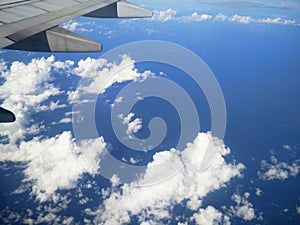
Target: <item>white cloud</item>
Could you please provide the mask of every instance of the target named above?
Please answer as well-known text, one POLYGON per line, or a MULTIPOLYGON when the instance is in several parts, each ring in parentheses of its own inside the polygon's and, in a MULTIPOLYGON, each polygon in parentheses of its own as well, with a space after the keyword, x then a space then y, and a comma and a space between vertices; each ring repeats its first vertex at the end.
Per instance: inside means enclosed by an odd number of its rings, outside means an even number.
POLYGON ((94 30, 92 29, 88 29, 86 28, 87 26, 93 24, 91 23, 80 23, 76 21, 72 20, 67 22, 62 25, 63 27, 64 28, 73 32, 75 31, 86 32, 91 32, 94 30))
POLYGON ((133 137, 131 135, 138 132, 142 127, 142 120, 141 118, 137 118, 132 121, 132 117, 133 118, 135 114, 133 113, 129 113, 125 118, 122 114, 118 116, 122 121, 122 123, 128 126, 126 133, 129 137, 129 138, 133 137))
POLYGON ((122 121, 123 124, 129 124, 131 120, 135 114, 133 113, 128 114, 127 116, 123 116, 123 114, 119 115, 119 117, 122 121))
POLYGON ((214 206, 208 206, 208 207, 204 209, 200 209, 199 212, 194 214, 192 218, 196 223, 198 225, 229 225, 231 224, 228 216, 224 215, 213 207, 214 206))
POLYGON ((193 195, 187 202, 187 207, 190 209, 195 211, 196 210, 202 205, 202 200, 201 200, 196 196, 193 197, 193 195))
POLYGON ((65 104, 60 104, 60 101, 59 100, 55 102, 51 101, 49 106, 43 105, 39 107, 39 110, 42 111, 54 111, 58 109, 61 109, 67 107, 67 105, 65 104))
POLYGON ((178 12, 172 9, 168 9, 163 11, 154 10, 154 14, 152 18, 149 19, 153 21, 165 22, 169 21, 188 22, 200 22, 211 19, 213 17, 210 15, 206 14, 202 14, 200 15, 196 12, 192 13, 192 14, 187 16, 175 17, 177 13, 178 12))
POLYGON ((62 118, 60 121, 56 122, 52 122, 51 125, 64 124, 71 123, 72 121, 72 119, 70 118, 62 118))
POLYGON ((123 99, 123 97, 121 96, 115 99, 115 100, 111 105, 112 109, 113 108, 117 105, 121 103, 122 103, 123 99))
POLYGON ((36 123, 30 126, 31 127, 26 128, 26 132, 25 133, 29 135, 37 135, 42 131, 46 130, 46 128, 44 124, 38 123, 36 123))
POLYGON ((120 184, 120 179, 117 175, 113 175, 110 180, 110 181, 112 185, 112 187, 114 187, 120 184))
POLYGON ((285 144, 282 146, 285 150, 294 150, 297 148, 295 147, 290 146, 292 145, 285 144))
POLYGON ((57 123, 62 124, 71 123, 72 122, 71 118, 64 118, 62 119, 57 123))
POLYGON ((105 93, 106 89, 110 87, 116 83, 122 83, 128 81, 133 81, 135 82, 140 81, 144 81, 148 76, 153 75, 150 71, 146 71, 142 73, 139 73, 134 64, 136 62, 127 55, 122 55, 120 63, 111 63, 104 59, 96 59, 88 58, 84 60, 80 60, 78 63, 78 67, 74 68, 74 74, 75 74, 83 78, 86 78, 88 83, 83 86, 79 86, 77 90, 68 92, 68 98, 71 103, 80 103, 85 102, 90 100, 82 99, 85 94, 101 94, 105 93))
MULTIPOLYGON (((61 70, 67 71, 71 71, 72 61, 68 60, 65 62, 55 61, 55 57, 51 56, 47 58, 33 59, 27 64, 20 62, 13 62, 8 69, 4 63, 1 64, 1 77, 4 78, 4 83, 1 87, 0 92, 0 96, 4 101, 3 106, 8 108, 16 113, 17 121, 11 124, 5 124, 0 127, 0 134, 9 136, 9 144, 0 144, 0 161, 9 161, 26 163, 26 168, 24 171, 25 178, 23 182, 32 184, 30 186, 21 184, 19 191, 25 189, 31 188, 31 194, 35 196, 37 200, 42 201, 51 200, 55 202, 62 198, 56 191, 59 189, 67 189, 75 187, 77 180, 85 173, 95 174, 99 168, 100 164, 100 155, 105 147, 105 143, 102 137, 92 140, 86 140, 77 145, 74 141, 71 132, 64 132, 54 137, 42 137, 36 136, 30 141, 24 142, 25 134, 38 135, 40 131, 45 129, 45 125, 41 123, 36 123, 32 124, 30 115, 44 110, 54 110, 66 107, 67 105, 51 101, 49 105, 40 105, 51 96, 57 95, 62 92, 52 84, 53 76, 52 74, 61 70)), ((58 123, 69 123, 71 118, 64 118, 58 123)))
POLYGON ((253 18, 249 16, 242 16, 235 14, 237 15, 235 15, 230 18, 230 21, 244 24, 248 24, 252 22, 253 22, 253 18))
POLYGON ((85 140, 79 145, 75 143, 70 132, 65 132, 55 137, 40 140, 38 137, 28 142, 21 142, 19 147, 11 145, 0 145, 1 149, 0 156, 0 161, 27 162, 27 166, 24 171, 25 177, 24 183, 28 181, 32 182, 32 194, 34 194, 39 201, 52 200, 56 197, 55 192, 59 189, 67 189, 75 187, 77 181, 83 173, 95 174, 100 167, 100 156, 105 147, 105 143, 102 137, 92 140, 85 140))
POLYGON ((214 19, 217 21, 224 21, 228 19, 228 16, 225 15, 221 13, 220 13, 216 15, 214 19))
POLYGON ((269 180, 278 179, 283 181, 288 178, 292 176, 296 177, 299 172, 300 166, 300 161, 298 160, 297 160, 293 162, 289 165, 288 163, 284 162, 279 162, 275 156, 271 156, 271 162, 269 163, 265 160, 261 160, 261 167, 259 172, 258 170, 258 175, 260 179, 265 180, 269 180))
POLYGON ((142 128, 142 120, 139 118, 137 118, 128 124, 128 128, 126 132, 129 135, 136 133, 142 128))
POLYGON ((262 192, 262 190, 258 188, 256 188, 256 192, 254 193, 258 196, 261 196, 262 192))
POLYGON ((77 21, 70 20, 72 21, 66 22, 67 23, 63 24, 63 28, 64 28, 73 32, 76 30, 79 24, 77 21))
POLYGON ((195 12, 190 15, 176 17, 177 11, 176 11, 172 9, 166 9, 168 10, 160 11, 156 10, 154 11, 154 15, 150 20, 154 21, 165 22, 169 21, 186 22, 200 22, 213 19, 213 17, 215 21, 224 21, 245 24, 256 23, 267 24, 290 25, 297 25, 297 21, 295 20, 289 19, 285 19, 281 17, 271 18, 272 17, 262 18, 255 18, 251 16, 247 15, 240 15, 236 14, 231 16, 220 13, 215 16, 207 14, 198 14, 198 12, 195 12))
MULTIPOLYGON (((158 221, 161 219, 170 217, 169 211, 171 207, 186 200, 197 202, 209 193, 222 187, 234 177, 239 176, 244 167, 242 164, 229 164, 224 160, 224 156, 229 154, 230 150, 224 146, 223 142, 215 138, 210 134, 200 133, 193 143, 188 144, 187 148, 182 152, 172 149, 169 151, 160 152, 155 154, 152 162, 147 165, 147 169, 144 175, 138 180, 128 184, 124 184, 120 189, 112 192, 108 198, 104 200, 103 204, 97 212, 95 223, 106 224, 130 223, 130 216, 135 215, 139 217, 140 222, 145 221, 152 216, 158 221), (213 143, 211 147, 216 149, 218 153, 211 166, 205 171, 200 171, 200 166, 208 143, 213 143), (169 171, 177 168, 184 168, 175 175, 163 182, 145 186, 143 184, 148 184, 160 177, 165 178, 169 171), (161 164, 163 159, 164 165, 161 164)), ((191 206, 196 203, 190 203, 191 206)))
POLYGON ((280 18, 282 17, 270 18, 271 17, 265 18, 254 18, 250 16, 240 15, 236 14, 232 16, 225 15, 221 13, 220 13, 216 15, 214 19, 216 21, 225 21, 237 23, 246 24, 254 23, 267 24, 289 25, 296 25, 296 21, 294 20, 286 19, 280 18))
POLYGON ((82 59, 77 63, 78 65, 74 70, 74 74, 76 74, 80 76, 80 77, 89 78, 93 78, 97 76, 98 74, 97 72, 102 69, 108 67, 108 68, 112 66, 111 62, 110 64, 106 59, 94 59, 89 57, 84 60, 82 59))
MULTIPOLYGON (((51 96, 59 95, 61 91, 49 82, 53 79, 52 74, 53 70, 57 69, 54 55, 47 58, 33 59, 30 63, 26 64, 18 61, 13 62, 9 68, 2 64, 0 70, 1 76, 5 81, 0 90, 0 99, 5 99, 1 107, 7 108, 14 112, 17 118, 16 122, 8 124, 3 124, 0 128, 0 134, 9 138, 12 143, 24 138, 26 134, 25 131, 30 122, 30 114, 40 111, 40 104, 46 100, 51 96)), ((54 104, 53 108, 55 108, 54 104)))
POLYGON ((129 163, 135 164, 139 162, 140 161, 134 158, 135 157, 130 157, 129 161, 131 162, 129 163))
MULTIPOLYGON (((95 174, 99 168, 100 164, 100 155, 106 145, 102 138, 82 141, 79 145, 75 143, 70 132, 66 132, 54 137, 36 137, 27 142, 23 141, 25 134, 31 134, 38 135, 41 130, 46 126, 31 120, 31 115, 44 110, 54 110, 66 107, 67 105, 51 101, 49 105, 41 105, 48 97, 63 93, 51 83, 54 79, 53 72, 71 71, 74 64, 69 59, 65 62, 55 61, 55 58, 52 56, 47 58, 33 59, 30 63, 26 64, 21 62, 13 62, 9 69, 3 61, 0 68, 1 76, 4 80, 0 90, 0 98, 5 99, 2 106, 16 112, 18 122, 1 126, 0 134, 8 137, 9 144, 0 144, 0 161, 26 162, 27 166, 24 172, 26 178, 23 182, 31 182, 31 193, 40 201, 51 200, 56 201, 58 195, 56 191, 59 189, 67 189, 75 187, 77 180, 85 173, 95 174), (89 161, 89 165, 85 164, 89 161)), ((119 64, 109 63, 104 59, 94 59, 88 58, 79 62, 77 67, 73 70, 78 76, 95 79, 99 76, 123 71, 126 76, 117 78, 110 83, 106 85, 106 89, 115 82, 122 82, 128 80, 144 80, 151 72, 138 73, 134 66, 134 61, 127 56, 123 56, 119 64)), ((140 121, 129 121, 129 133, 137 132, 140 126, 140 121)), ((63 118, 57 123, 67 123, 71 122, 71 118, 63 118)), ((115 103, 120 103, 123 99, 117 99, 115 103)), ((130 162, 137 162, 134 158, 130 162)), ((70 98, 72 94, 68 93, 70 98)))
POLYGON ((68 102, 71 104, 75 104, 84 103, 84 100, 80 100, 81 96, 80 92, 77 90, 73 91, 69 91, 67 92, 68 98, 68 102))
POLYGON ((231 206, 230 208, 230 212, 234 215, 243 219, 244 220, 250 221, 254 219, 255 219, 255 211, 254 211, 252 203, 249 202, 248 199, 251 193, 245 192, 243 196, 236 194, 233 195, 232 198, 236 203, 237 204, 235 207, 231 206))
POLYGON ((163 11, 154 10, 153 13, 153 17, 149 19, 152 20, 156 21, 165 22, 171 20, 173 20, 175 16, 177 13, 178 12, 172 9, 168 9, 163 11))
POLYGON ((278 18, 266 18, 255 20, 259 23, 266 23, 273 24, 288 25, 292 25, 296 24, 296 21, 294 20, 287 20, 280 17, 276 17, 278 18))
POLYGON ((300 214, 300 206, 296 206, 296 211, 299 216, 300 214))
POLYGON ((193 13, 189 16, 185 16, 178 18, 178 21, 183 22, 201 22, 207 20, 209 20, 213 17, 210 15, 206 14, 202 14, 200 15, 196 12, 193 13))

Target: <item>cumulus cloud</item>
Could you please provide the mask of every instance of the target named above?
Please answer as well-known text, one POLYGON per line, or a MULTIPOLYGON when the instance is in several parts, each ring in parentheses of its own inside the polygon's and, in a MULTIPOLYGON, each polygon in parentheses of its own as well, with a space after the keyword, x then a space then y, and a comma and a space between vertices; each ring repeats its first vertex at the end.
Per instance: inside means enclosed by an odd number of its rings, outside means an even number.
POLYGON ((180 16, 175 16, 177 15, 177 11, 173 9, 168 9, 166 10, 160 11, 156 10, 154 11, 154 15, 150 20, 154 21, 163 22, 172 21, 183 22, 187 23, 188 22, 201 22, 213 19, 215 21, 224 21, 232 23, 248 24, 253 23, 267 24, 290 25, 297 25, 297 21, 295 20, 289 19, 285 19, 281 17, 277 17, 273 18, 269 17, 265 18, 255 18, 251 16, 247 15, 240 15, 236 14, 229 16, 231 15, 226 15, 222 13, 220 13, 214 16, 215 15, 203 14, 198 14, 198 12, 195 12, 190 15, 180 16))
POLYGON ((56 198, 55 192, 59 189, 69 189, 75 187, 77 181, 83 173, 95 174, 100 167, 100 158, 101 154, 105 148, 105 143, 102 137, 94 140, 85 140, 79 145, 75 143, 70 132, 63 132, 63 133, 54 137, 41 140, 37 137, 28 142, 22 142, 19 146, 5 145, 1 144, 0 161, 27 162, 27 166, 24 171, 25 177, 24 183, 28 181, 32 182, 32 194, 34 194, 39 201, 43 201, 56 198))
POLYGON ((123 97, 121 96, 116 99, 114 101, 111 105, 112 109, 113 108, 117 105, 121 103, 122 103, 123 99, 123 97))
POLYGON ((83 23, 80 23, 76 21, 72 20, 67 22, 62 25, 63 27, 64 28, 73 32, 75 31, 86 32, 92 32, 93 30, 94 29, 89 29, 85 28, 89 25, 90 25, 92 24, 87 22, 83 23))
POLYGON ((261 196, 262 194, 262 190, 258 188, 256 188, 256 192, 254 193, 258 196, 261 196))
POLYGON ((72 20, 70 21, 69 21, 63 24, 63 28, 64 28, 73 32, 76 30, 79 24, 78 22, 72 20))
POLYGON ((207 14, 202 14, 200 15, 196 12, 193 13, 189 16, 183 16, 179 18, 178 17, 178 21, 183 22, 193 22, 191 21, 197 22, 201 22, 203 21, 212 19, 212 16, 207 14))
POLYGON ((236 14, 232 16, 225 15, 221 13, 218 13, 214 18, 215 21, 224 21, 236 23, 245 24, 256 23, 265 24, 269 24, 288 25, 296 25, 296 20, 285 19, 280 17, 273 18, 267 17, 269 18, 254 18, 250 16, 246 15, 240 15, 236 14))
POLYGON ((68 92, 68 98, 71 103, 81 103, 89 100, 82 99, 85 94, 101 94, 105 93, 106 89, 110 87, 116 83, 122 83, 128 81, 132 81, 136 82, 145 80, 149 76, 153 75, 150 71, 146 71, 140 74, 134 65, 135 60, 131 59, 129 55, 122 55, 120 63, 113 63, 109 62, 105 59, 93 59, 89 57, 84 60, 80 60, 78 63, 78 67, 75 68, 73 72, 80 77, 85 78, 88 83, 87 85, 85 82, 84 86, 79 86, 77 90, 68 92))
POLYGON ((131 164, 135 164, 139 162, 140 161, 134 158, 135 157, 130 157, 130 159, 129 160, 131 164))
POLYGON ((277 18, 266 18, 255 20, 259 23, 266 23, 275 24, 288 25, 292 25, 296 24, 296 21, 294 20, 284 19, 280 17, 275 17, 277 18))
POLYGON ((234 177, 239 176, 244 167, 242 164, 230 164, 225 161, 224 156, 229 154, 230 150, 224 146, 223 142, 215 138, 210 133, 200 133, 194 141, 194 142, 187 145, 186 149, 182 152, 172 149, 169 151, 160 152, 155 154, 152 162, 147 165, 147 169, 144 175, 139 179, 130 183, 122 185, 119 190, 115 190, 111 192, 108 198, 104 200, 103 204, 97 212, 95 223, 104 224, 113 224, 130 223, 131 216, 136 215, 141 222, 156 218, 156 222, 164 218, 170 218, 170 210, 172 206, 181 203, 185 200, 194 201, 189 205, 193 206, 198 203, 198 208, 200 205, 199 201, 209 193, 222 187, 234 177), (201 171, 200 165, 207 147, 208 143, 213 143, 211 147, 216 149, 218 153, 211 166, 205 171, 201 171), (168 172, 173 169, 183 168, 177 174, 162 182, 149 185, 158 177, 167 177, 168 172))
MULTIPOLYGON (((49 58, 32 59, 32 61, 27 64, 17 61, 13 62, 9 68, 4 64, 2 64, 0 70, 1 76, 4 80, 4 84, 1 86, 0 93, 0 99, 4 99, 2 107, 7 108, 16 113, 17 121, 11 124, 5 124, 0 127, 0 134, 4 136, 8 136, 9 140, 13 143, 25 137, 26 131, 25 127, 29 126, 30 120, 30 115, 42 109, 41 104, 51 96, 59 95, 62 92, 50 82, 53 79, 52 74, 53 70, 58 69, 54 56, 47 57, 49 58)), ((52 108, 59 107, 54 104, 52 108)), ((66 67, 69 66, 67 62, 66 67)))
MULTIPOLYGON (((62 93, 62 91, 54 86, 53 82, 55 72, 64 71, 72 71, 71 67, 75 64, 68 60, 64 62, 56 61, 53 55, 47 58, 33 59, 27 64, 20 62, 13 62, 9 68, 5 63, 1 63, 1 77, 4 81, 0 91, 0 98, 4 100, 2 106, 7 108, 16 113, 17 121, 11 124, 3 124, 0 128, 0 134, 9 140, 0 144, 0 161, 9 161, 26 163, 26 168, 24 171, 25 178, 23 182, 33 184, 30 186, 32 195, 36 196, 36 200, 43 201, 51 199, 54 201, 58 196, 56 192, 59 189, 67 189, 75 187, 77 181, 84 173, 95 174, 100 166, 100 156, 105 147, 105 143, 102 137, 92 140, 85 140, 78 144, 74 142, 71 132, 64 132, 54 137, 42 137, 38 136, 41 130, 45 130, 45 125, 39 122, 33 121, 32 123, 31 115, 42 111, 48 110, 52 111, 67 107, 67 105, 51 101, 49 105, 42 104, 50 97, 62 93), (30 134, 37 136, 29 141, 25 141, 25 137, 30 134)), ((71 122, 71 118, 63 118, 57 123, 67 123, 71 122)))
POLYGON ((122 115, 123 114, 119 115, 119 117, 122 121, 123 124, 128 126, 126 133, 128 136, 129 134, 129 138, 132 138, 132 134, 137 133, 142 127, 142 119, 140 118, 135 118, 133 121, 132 118, 133 118, 135 114, 133 113, 131 113, 126 116, 122 115))
POLYGON ((243 196, 237 195, 239 194, 235 194, 232 196, 232 200, 236 202, 236 206, 233 207, 232 205, 230 208, 230 212, 234 215, 243 219, 244 220, 250 221, 256 218, 255 213, 252 203, 249 202, 248 199, 250 197, 250 193, 246 192, 245 192, 243 196))
POLYGON ((228 16, 225 15, 221 13, 220 13, 216 15, 214 19, 218 21, 224 21, 228 19, 228 16))
POLYGON ((120 184, 120 179, 117 175, 113 175, 110 180, 110 181, 112 185, 112 187, 114 187, 120 184))
POLYGON ((269 163, 265 160, 261 160, 261 167, 257 174, 258 174, 259 178, 263 180, 269 180, 278 179, 282 181, 283 181, 287 179, 292 176, 296 177, 299 172, 300 166, 300 160, 296 160, 289 165, 288 163, 284 162, 279 162, 277 158, 275 156, 271 156, 271 162, 269 163))
POLYGON ((244 24, 248 24, 252 22, 253 22, 253 18, 249 16, 242 16, 235 14, 237 15, 235 15, 231 17, 230 16, 230 21, 244 24))
POLYGON ((158 10, 154 10, 153 13, 153 17, 149 20, 164 22, 171 20, 173 20, 175 16, 177 13, 177 11, 173 9, 169 9, 161 11, 158 10))
POLYGON ((177 11, 176 11, 172 9, 168 9, 163 11, 154 10, 154 14, 152 18, 149 19, 153 21, 165 22, 169 21, 188 22, 200 22, 211 19, 212 17, 211 15, 205 14, 200 14, 200 15, 196 12, 192 13, 191 15, 185 16, 176 17, 177 11))
POLYGON ((227 215, 223 215, 220 211, 216 210, 213 206, 209 206, 204 209, 200 209, 199 212, 194 214, 192 218, 196 223, 198 225, 231 225, 229 217, 227 215))
POLYGON ((129 123, 128 124, 128 128, 126 132, 129 135, 135 133, 137 133, 142 127, 142 120, 140 118, 136 118, 136 119, 129 123))

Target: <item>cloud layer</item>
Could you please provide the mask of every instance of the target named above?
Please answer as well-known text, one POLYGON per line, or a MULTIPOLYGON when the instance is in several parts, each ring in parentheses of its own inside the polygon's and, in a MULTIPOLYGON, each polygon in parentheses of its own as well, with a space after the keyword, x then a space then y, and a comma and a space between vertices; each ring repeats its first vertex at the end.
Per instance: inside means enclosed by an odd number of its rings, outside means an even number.
POLYGON ((167 9, 167 10, 160 11, 156 10, 154 12, 154 16, 149 20, 163 22, 172 21, 184 23, 191 22, 201 22, 210 20, 217 21, 224 21, 232 23, 247 24, 255 23, 258 24, 267 24, 290 25, 299 25, 296 20, 290 19, 286 19, 282 17, 277 17, 255 18, 248 15, 240 15, 236 14, 232 15, 226 15, 222 13, 215 15, 203 14, 199 14, 195 12, 190 15, 184 16, 175 16, 178 14, 176 10, 171 9, 167 9))
MULTIPOLYGON (((52 56, 48 58, 34 59, 29 63, 25 64, 26 63, 14 61, 8 69, 6 64, 2 64, 0 70, 1 76, 5 81, 0 90, 0 99, 5 99, 1 107, 7 108, 16 113, 17 121, 12 124, 2 125, 0 128, 0 134, 9 137, 10 142, 14 143, 18 140, 24 138, 26 133, 26 129, 29 125, 30 118, 30 114, 39 111, 46 110, 47 106, 41 106, 41 104, 51 96, 56 96, 62 92, 50 82, 52 78, 51 75, 52 71, 61 68, 61 62, 56 62, 54 57, 52 56)), ((58 107, 55 103, 49 106, 50 110, 58 107)), ((69 60, 64 63, 67 67, 72 64, 69 60)))
MULTIPOLYGON (((182 152, 172 149, 169 151, 160 152, 155 154, 152 162, 147 165, 146 173, 138 180, 122 186, 117 190, 113 190, 97 212, 98 216, 94 222, 107 225, 112 224, 130 223, 132 215, 138 216, 140 222, 150 221, 153 216, 158 223, 161 219, 171 218, 171 208, 187 199, 187 207, 193 210, 199 209, 201 205, 201 200, 209 193, 222 187, 234 177, 240 176, 244 166, 239 163, 234 165, 226 162, 224 156, 229 154, 230 150, 224 146, 223 142, 215 138, 210 133, 200 133, 193 143, 188 144, 187 148, 182 152), (205 171, 201 171, 200 167, 206 148, 210 142, 213 143, 213 147, 218 151, 217 155, 211 166, 205 171), (163 182, 150 184, 159 177, 168 177, 168 170, 172 169, 176 170, 176 168, 183 168, 175 175, 170 177, 163 182), (167 167, 161 167, 162 163, 166 163, 167 167)), ((228 218, 223 217, 218 213, 214 213, 215 218, 211 218, 211 220, 227 220, 228 218)), ((207 211, 200 211, 200 215, 195 217, 195 219, 201 221, 201 215, 207 211)), ((205 210, 211 211, 211 208, 205 210)))
MULTIPOLYGON (((44 124, 32 120, 31 115, 46 111, 56 111, 69 108, 72 102, 79 103, 81 95, 86 93, 97 94, 102 80, 109 75, 122 72, 122 75, 104 84, 104 91, 114 84, 127 81, 142 82, 149 76, 154 75, 149 71, 140 74, 134 66, 135 61, 125 54, 118 63, 105 60, 88 58, 79 61, 77 65, 71 61, 56 61, 54 57, 35 59, 28 63, 14 62, 11 66, 1 63, 1 78, 5 81, 0 90, 0 98, 4 99, 3 106, 17 112, 17 123, 1 126, 0 135, 8 139, 7 143, 0 144, 0 162, 11 161, 25 163, 23 185, 14 193, 21 193, 29 190, 32 196, 40 203, 49 202, 54 205, 53 209, 50 205, 48 211, 35 221, 40 222, 74 223, 74 217, 60 218, 54 214, 58 211, 55 204, 60 201, 64 201, 64 208, 69 202, 59 194, 60 190, 67 190, 77 188, 79 179, 86 174, 97 175, 101 164, 101 159, 108 143, 101 137, 76 143, 70 130, 48 137, 40 136, 40 131, 46 129, 44 124), (61 95, 64 91, 54 85, 54 74, 62 72, 91 80, 89 87, 78 91, 69 91, 69 104, 56 100, 47 101, 48 97, 61 95), (27 139, 28 134, 34 134, 35 138, 27 139)), ((225 187, 233 179, 241 176, 242 172, 245 168, 243 164, 225 160, 230 151, 221 140, 214 137, 209 133, 199 133, 195 140, 191 143, 181 152, 175 149, 166 150, 155 154, 152 162, 147 165, 147 171, 131 183, 121 185, 117 175, 110 177, 111 187, 97 192, 104 201, 94 213, 88 208, 81 213, 96 217, 94 222, 102 224, 115 224, 130 223, 135 216, 142 225, 161 223, 162 220, 170 220, 173 216, 173 210, 176 205, 180 205, 191 211, 190 218, 178 217, 178 224, 193 222, 197 224, 230 224, 231 217, 237 217, 247 221, 255 220, 258 214, 250 200, 250 192, 231 195, 233 204, 222 208, 212 205, 203 205, 204 199, 208 194, 225 187), (212 164, 205 172, 199 168, 209 142, 218 153, 212 164), (158 178, 169 178, 158 184, 151 181, 158 178), (174 176, 168 177, 170 171, 177 171, 174 176)), ((271 180, 278 179, 283 181, 291 177, 295 177, 299 172, 299 160, 291 163, 283 162, 272 156, 270 162, 263 160, 258 175, 261 180, 271 180)), ((142 120, 138 118, 133 119, 134 113, 122 116, 122 120, 128 127, 128 135, 132 135, 142 129, 142 120)), ((196 13, 185 18, 185 22, 211 20, 217 18, 204 14, 200 15, 196 13)), ((63 117, 49 124, 70 123, 70 118, 65 118, 73 113, 62 113, 63 117)), ((245 23, 251 23, 253 19, 236 16, 232 22, 245 23)), ((161 20, 173 20, 176 13, 169 11, 170 15, 160 14, 161 20)), ((115 100, 111 106, 116 107, 124 100, 121 96, 115 100)), ((128 160, 132 164, 137 164, 140 160, 132 157, 128 160)), ((78 204, 84 205, 90 198, 82 198, 78 204)), ((224 15, 218 15, 218 20, 230 20, 224 15)), ((286 145, 282 147, 292 152, 293 147, 286 145)), ((262 192, 258 187, 255 192, 258 197, 262 192)), ((34 220, 27 219, 28 223, 34 223, 34 220)), ((85 187, 91 186, 90 182, 85 187)))
POLYGON ((70 132, 63 132, 63 133, 54 137, 40 140, 38 137, 28 142, 22 142, 19 147, 14 147, 7 145, 0 145, 1 150, 0 157, 0 161, 26 162, 28 167, 24 170, 25 180, 22 182, 32 182, 32 188, 31 192, 36 198, 38 200, 42 202, 47 200, 56 198, 55 192, 59 189, 68 189, 76 187, 76 182, 84 173, 95 174, 100 167, 100 157, 105 147, 105 143, 102 137, 94 140, 86 140, 79 145, 75 143, 70 132))

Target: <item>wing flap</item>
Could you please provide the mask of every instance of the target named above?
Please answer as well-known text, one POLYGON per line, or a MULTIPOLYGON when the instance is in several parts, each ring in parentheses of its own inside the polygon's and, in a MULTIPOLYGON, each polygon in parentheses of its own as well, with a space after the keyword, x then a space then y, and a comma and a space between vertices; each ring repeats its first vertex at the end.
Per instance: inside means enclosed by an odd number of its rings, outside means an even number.
POLYGON ((90 13, 83 15, 88 17, 103 18, 137 18, 152 17, 152 11, 150 11, 146 9, 136 5, 124 0, 122 0, 112 4, 94 11, 90 13))
POLYGON ((121 18, 131 18, 152 17, 152 11, 150 11, 146 9, 126 1, 119 1, 118 3, 117 1, 118 9, 118 17, 121 18))
POLYGON ((53 52, 98 52, 102 51, 102 45, 89 39, 67 30, 61 27, 56 27, 54 28, 46 31, 46 33, 50 49, 53 52))
POLYGON ((101 44, 98 43, 87 38, 83 37, 78 34, 72 32, 61 27, 56 27, 29 37, 6 47, 6 49, 15 49, 28 51, 51 52, 101 52, 102 48, 101 44))

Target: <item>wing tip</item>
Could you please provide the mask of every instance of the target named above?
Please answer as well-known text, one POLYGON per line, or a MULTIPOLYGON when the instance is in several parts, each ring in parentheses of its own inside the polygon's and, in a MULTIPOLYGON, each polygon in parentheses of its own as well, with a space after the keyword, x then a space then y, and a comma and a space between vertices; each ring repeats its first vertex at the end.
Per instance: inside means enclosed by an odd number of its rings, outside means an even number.
POLYGON ((15 117, 14 113, 13 113, 10 111, 1 107, 0 108, 0 123, 7 123, 16 121, 16 117, 15 117))

